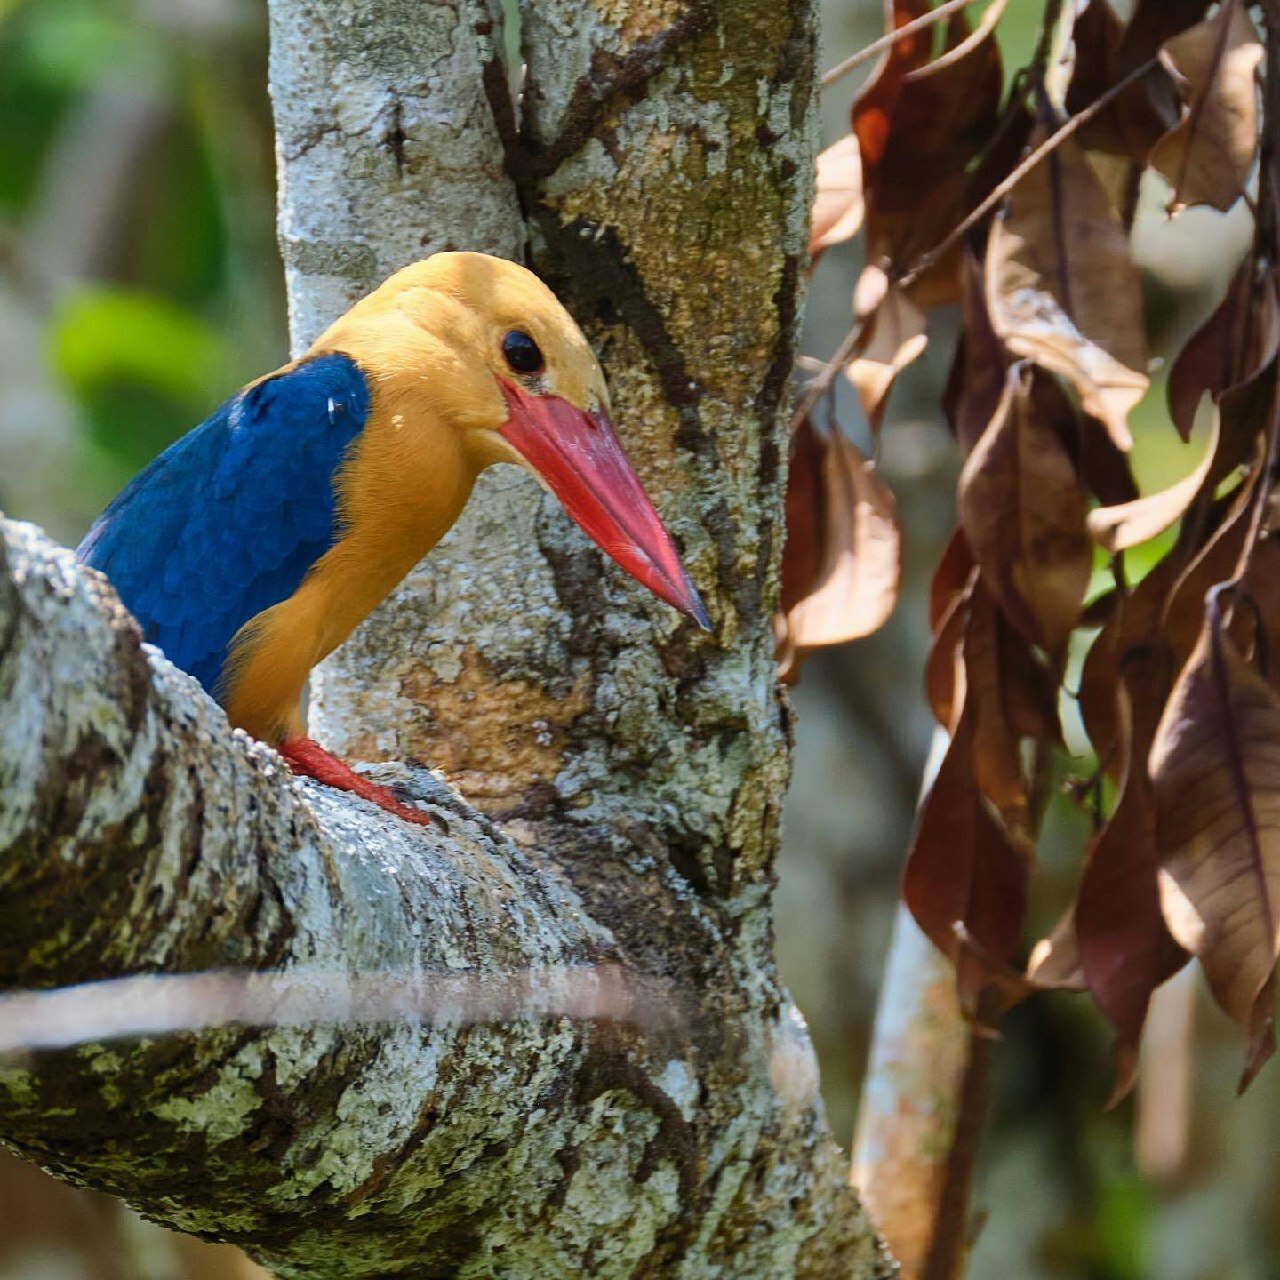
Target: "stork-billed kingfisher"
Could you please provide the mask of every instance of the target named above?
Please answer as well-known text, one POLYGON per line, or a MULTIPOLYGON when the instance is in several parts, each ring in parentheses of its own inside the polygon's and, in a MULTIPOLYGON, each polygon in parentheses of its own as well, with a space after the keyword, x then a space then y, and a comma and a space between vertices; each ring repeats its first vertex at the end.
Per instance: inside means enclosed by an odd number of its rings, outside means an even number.
POLYGON ((337 647, 457 520, 480 472, 493 463, 512 462, 533 471, 583 530, 632 577, 705 627, 706 612, 667 533, 613 433, 603 372, 579 328, 548 288, 523 266, 478 253, 440 253, 397 272, 332 325, 303 356, 245 387, 152 462, 99 516, 77 551, 82 561, 104 572, 144 631, 175 665, 191 673, 224 708, 231 723, 275 747, 295 771, 357 794, 413 822, 425 816, 358 775, 306 737, 301 707, 310 668, 337 647))

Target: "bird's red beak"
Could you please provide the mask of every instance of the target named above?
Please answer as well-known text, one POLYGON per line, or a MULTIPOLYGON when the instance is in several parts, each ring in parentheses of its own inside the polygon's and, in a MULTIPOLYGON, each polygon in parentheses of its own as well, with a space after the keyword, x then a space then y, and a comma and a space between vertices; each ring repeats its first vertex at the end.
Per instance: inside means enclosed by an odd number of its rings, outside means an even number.
POLYGON ((639 582, 709 631, 710 620, 669 536, 628 461, 606 415, 582 411, 561 397, 536 395, 498 379, 510 413, 500 432, 555 494, 571 518, 610 557, 639 582))

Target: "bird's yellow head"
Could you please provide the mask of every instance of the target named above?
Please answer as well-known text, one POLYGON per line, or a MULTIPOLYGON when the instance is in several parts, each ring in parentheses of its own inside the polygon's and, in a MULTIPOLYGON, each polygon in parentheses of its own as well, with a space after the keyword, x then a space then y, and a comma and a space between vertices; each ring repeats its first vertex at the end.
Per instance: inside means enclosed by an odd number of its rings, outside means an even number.
POLYGON ((356 305, 318 340, 311 352, 343 351, 365 371, 382 416, 437 457, 425 457, 424 468, 440 464, 439 450, 455 451, 470 479, 490 463, 512 462, 531 470, 561 502, 570 516, 601 548, 641 583, 705 627, 707 615, 670 539, 625 456, 612 427, 607 386, 600 365, 577 324, 547 286, 525 267, 481 253, 440 253, 401 270, 356 305))

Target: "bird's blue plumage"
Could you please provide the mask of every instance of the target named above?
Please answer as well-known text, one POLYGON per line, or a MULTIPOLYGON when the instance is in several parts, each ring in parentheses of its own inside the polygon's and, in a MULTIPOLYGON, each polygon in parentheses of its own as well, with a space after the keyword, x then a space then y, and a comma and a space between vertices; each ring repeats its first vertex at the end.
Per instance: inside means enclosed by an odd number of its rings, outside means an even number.
POLYGON ((243 623, 293 594, 312 565, 339 536, 334 478, 346 452, 365 424, 369 403, 368 385, 355 362, 342 354, 318 357, 236 394, 140 473, 97 519, 77 551, 81 560, 105 573, 152 643, 157 644, 174 664, 191 673, 215 696, 230 642, 243 623))

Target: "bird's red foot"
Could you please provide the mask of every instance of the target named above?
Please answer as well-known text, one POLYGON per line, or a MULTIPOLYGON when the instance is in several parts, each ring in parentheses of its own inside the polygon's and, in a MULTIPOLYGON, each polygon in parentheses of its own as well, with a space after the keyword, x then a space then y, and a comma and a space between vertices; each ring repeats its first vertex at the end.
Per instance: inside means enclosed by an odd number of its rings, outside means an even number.
POLYGON ((276 748, 295 774, 312 778, 328 786, 355 794, 406 821, 425 826, 435 825, 437 821, 431 814, 412 807, 399 800, 390 789, 373 783, 353 771, 349 766, 307 737, 299 736, 283 740, 276 748))

